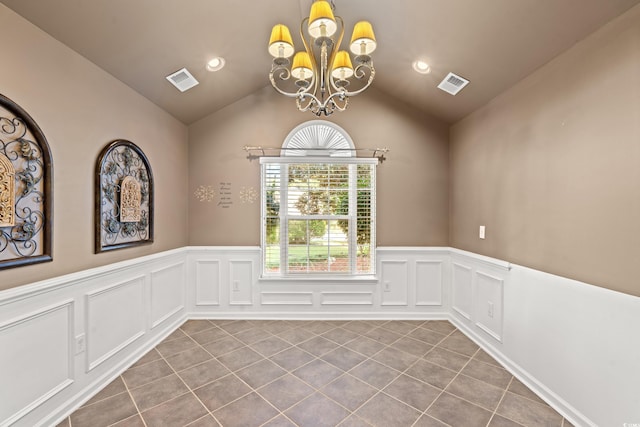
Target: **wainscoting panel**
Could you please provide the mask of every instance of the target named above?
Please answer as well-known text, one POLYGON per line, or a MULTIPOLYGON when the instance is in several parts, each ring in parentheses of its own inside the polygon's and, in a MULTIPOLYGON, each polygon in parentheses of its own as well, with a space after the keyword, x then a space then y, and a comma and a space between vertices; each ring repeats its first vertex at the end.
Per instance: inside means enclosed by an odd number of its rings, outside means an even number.
POLYGON ((379 262, 381 267, 382 301, 382 306, 408 306, 408 261, 404 260, 383 260, 379 262))
POLYGON ((468 320, 472 320, 471 315, 473 307, 473 287, 472 282, 473 278, 471 266, 469 267, 455 262, 453 263, 452 284, 452 293, 453 295, 452 308, 463 317, 468 320))
POLYGON ((0 426, 22 427, 54 426, 91 397, 179 326, 186 319, 185 302, 186 284, 184 272, 187 257, 185 248, 181 248, 62 276, 0 292, 0 426))
POLYGON ((431 261, 417 260, 415 263, 415 275, 416 293, 415 297, 417 306, 441 306, 443 303, 443 288, 444 284, 443 277, 443 261, 431 261))
POLYGON ((185 263, 182 261, 151 272, 151 329, 155 328, 173 316, 185 309, 185 263))
POLYGON ((229 283, 230 305, 244 305, 249 306, 253 305, 253 261, 249 260, 230 260, 229 263, 230 272, 229 279, 229 283))
POLYGON ((482 272, 476 271, 475 316, 476 326, 483 330, 498 341, 502 341, 503 317, 503 287, 504 283, 503 279, 482 272))
POLYGON ((74 304, 72 300, 65 300, 53 305, 41 308, 15 319, 0 324, 0 425, 11 425, 58 393, 62 391, 74 382, 73 323, 73 312, 74 304))
POLYGON ((261 305, 301 305, 306 306, 313 305, 313 292, 261 292, 261 305))
POLYGON ((392 319, 448 319, 576 426, 624 425, 640 421, 637 393, 640 375, 637 365, 640 341, 634 339, 634 325, 640 324, 640 298, 635 297, 452 248, 377 248, 378 269, 376 277, 303 281, 298 279, 267 280, 259 278, 260 249, 253 247, 186 247, 63 276, 0 292, 0 427, 55 426, 189 318, 392 319), (385 292, 385 281, 389 283, 390 292, 385 292))
POLYGON ((373 305, 373 292, 321 292, 321 305, 329 306, 330 305, 373 305))
POLYGON ((213 260, 197 259, 195 262, 196 271, 195 278, 195 302, 196 306, 220 306, 220 285, 221 281, 220 260, 213 260))
POLYGON ((92 370, 140 337, 145 333, 145 276, 143 275, 127 281, 104 287, 86 294, 86 336, 85 340, 87 349, 86 354, 88 371, 92 370))

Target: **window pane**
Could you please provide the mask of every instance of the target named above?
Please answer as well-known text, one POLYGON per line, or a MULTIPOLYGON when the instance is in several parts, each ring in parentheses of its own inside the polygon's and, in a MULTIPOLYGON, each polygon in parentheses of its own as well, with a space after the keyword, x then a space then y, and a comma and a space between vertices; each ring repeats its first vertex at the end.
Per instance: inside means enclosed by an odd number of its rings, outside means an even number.
POLYGON ((374 272, 375 240, 375 205, 375 166, 367 164, 290 163, 285 165, 267 164, 263 170, 263 209, 264 217, 263 240, 265 244, 265 272, 368 274, 374 272), (287 253, 286 268, 280 264, 280 256, 287 253), (286 236, 281 236, 280 224, 287 224, 286 236), (286 182, 286 191, 281 193, 281 179, 286 182), (312 219, 321 215, 324 219, 312 219))

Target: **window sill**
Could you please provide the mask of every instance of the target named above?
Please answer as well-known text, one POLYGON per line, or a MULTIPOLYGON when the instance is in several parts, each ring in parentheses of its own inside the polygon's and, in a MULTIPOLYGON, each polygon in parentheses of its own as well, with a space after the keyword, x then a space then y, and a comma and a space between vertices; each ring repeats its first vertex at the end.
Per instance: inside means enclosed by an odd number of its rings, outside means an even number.
POLYGON ((377 276, 373 275, 345 276, 335 275, 337 276, 329 275, 324 276, 320 275, 292 275, 288 276, 263 276, 259 277, 258 281, 267 283, 270 282, 298 282, 304 284, 322 283, 325 284, 329 283, 344 284, 376 284, 380 281, 377 276))

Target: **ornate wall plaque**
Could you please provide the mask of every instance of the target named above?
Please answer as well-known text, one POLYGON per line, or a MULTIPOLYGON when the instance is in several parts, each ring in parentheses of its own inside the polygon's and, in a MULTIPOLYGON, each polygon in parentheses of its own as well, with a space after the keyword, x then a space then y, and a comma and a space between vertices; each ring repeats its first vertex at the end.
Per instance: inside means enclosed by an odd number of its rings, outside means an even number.
POLYGON ((134 177, 130 176, 126 176, 122 181, 120 195, 120 222, 124 223, 133 222, 139 222, 141 219, 141 206, 142 200, 141 187, 134 177))
POLYGON ((42 131, 28 113, 10 99, 0 94, 0 269, 9 268, 52 260, 52 159, 49 146, 42 131))
POLYGON ((153 176, 148 160, 140 148, 130 141, 122 140, 116 140, 105 147, 99 156, 96 166, 96 180, 95 198, 96 202, 95 227, 95 252, 99 253, 105 251, 124 248, 153 242, 153 176))
POLYGON ((15 170, 12 164, 7 157, 0 153, 0 227, 9 227, 15 225, 15 189, 14 191, 15 170))

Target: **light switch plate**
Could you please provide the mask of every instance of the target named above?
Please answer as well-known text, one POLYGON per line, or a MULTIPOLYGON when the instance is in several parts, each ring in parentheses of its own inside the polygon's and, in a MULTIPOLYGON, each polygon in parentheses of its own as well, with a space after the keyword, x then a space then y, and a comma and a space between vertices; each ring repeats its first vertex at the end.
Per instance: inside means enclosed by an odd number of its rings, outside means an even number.
POLYGON ((479 228, 479 238, 481 239, 485 239, 485 226, 483 225, 482 224, 479 228))

